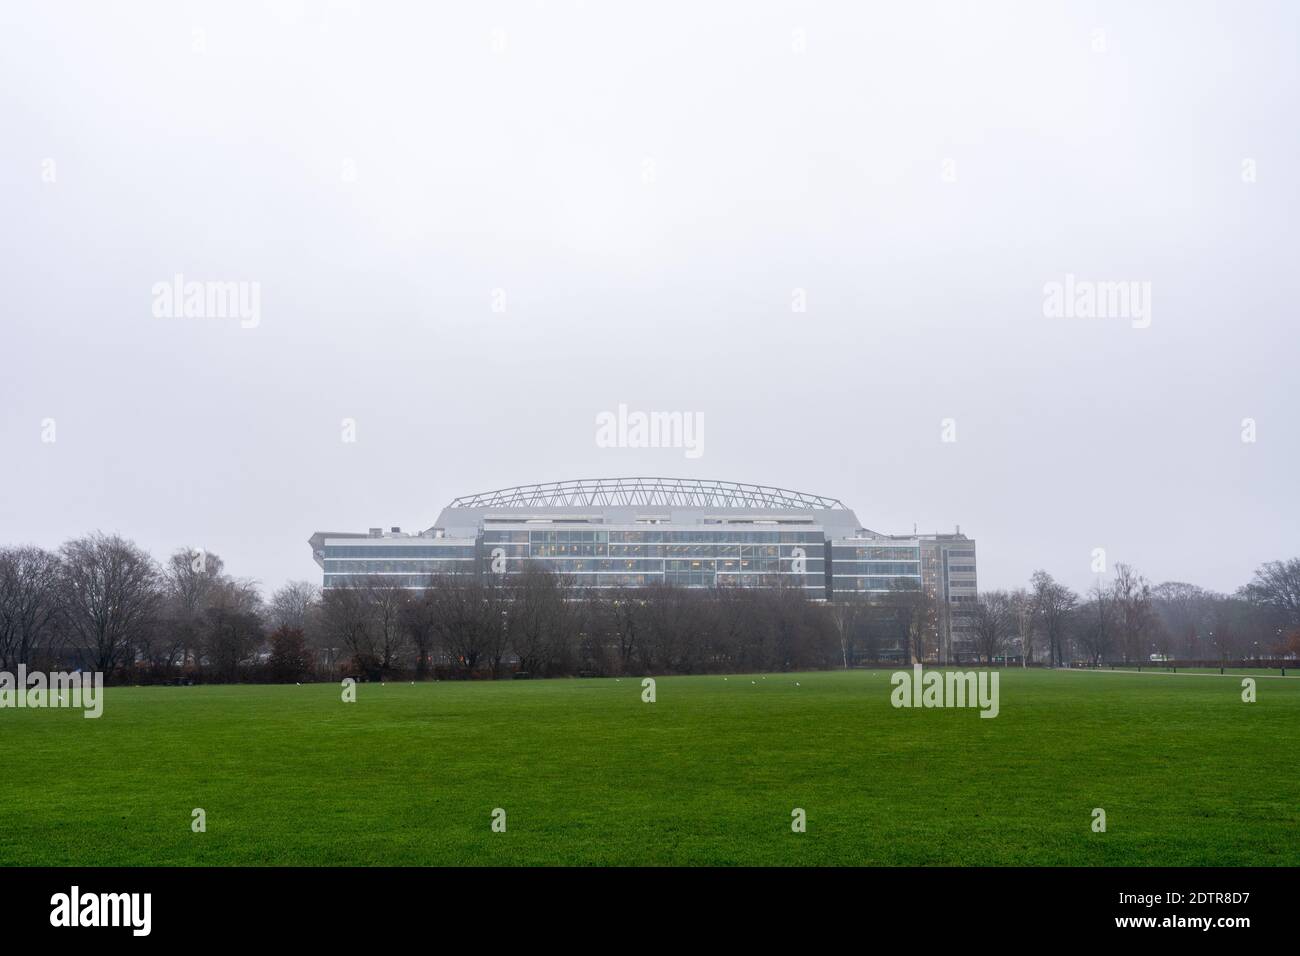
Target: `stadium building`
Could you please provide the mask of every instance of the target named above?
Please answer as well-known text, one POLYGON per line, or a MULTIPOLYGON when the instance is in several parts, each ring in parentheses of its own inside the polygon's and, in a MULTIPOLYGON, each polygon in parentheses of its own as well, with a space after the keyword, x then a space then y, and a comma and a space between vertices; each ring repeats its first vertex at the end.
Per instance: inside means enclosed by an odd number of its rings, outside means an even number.
POLYGON ((940 632, 948 646, 972 639, 970 616, 976 596, 975 542, 961 534, 899 536, 865 530, 855 513, 836 499, 767 486, 695 479, 625 478, 580 480, 514 487, 458 498, 442 511, 435 526, 418 533, 372 527, 367 533, 318 532, 309 539, 326 589, 376 582, 421 589, 441 575, 485 573, 514 574, 533 561, 590 588, 644 587, 662 583, 691 587, 798 587, 811 599, 832 600, 923 587, 941 601, 940 632))

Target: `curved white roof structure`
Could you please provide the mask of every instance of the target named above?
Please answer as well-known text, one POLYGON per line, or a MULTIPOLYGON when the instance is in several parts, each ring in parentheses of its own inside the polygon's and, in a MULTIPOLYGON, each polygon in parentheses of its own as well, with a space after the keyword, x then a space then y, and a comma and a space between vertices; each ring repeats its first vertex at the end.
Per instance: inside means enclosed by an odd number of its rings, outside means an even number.
POLYGON ((770 486, 724 481, 687 478, 633 477, 583 479, 518 486, 458 497, 447 508, 505 508, 574 507, 593 508, 617 506, 846 510, 845 506, 837 499, 770 486))
POLYGON ((781 524, 816 524, 836 536, 852 535, 861 527, 855 514, 838 499, 766 485, 706 479, 659 477, 626 477, 581 479, 517 486, 458 497, 442 510, 435 527, 450 536, 472 536, 488 524, 540 521, 582 521, 613 525, 632 525, 646 522, 686 524, 747 522, 781 524))

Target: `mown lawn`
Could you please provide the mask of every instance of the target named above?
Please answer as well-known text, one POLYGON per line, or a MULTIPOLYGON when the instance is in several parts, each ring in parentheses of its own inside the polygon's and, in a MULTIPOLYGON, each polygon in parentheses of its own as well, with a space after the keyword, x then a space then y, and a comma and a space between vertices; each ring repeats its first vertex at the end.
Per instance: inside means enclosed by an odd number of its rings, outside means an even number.
POLYGON ((1243 704, 1239 679, 1210 676, 1003 670, 999 717, 981 720, 976 710, 895 710, 889 705, 889 672, 659 678, 655 704, 642 703, 639 679, 359 685, 357 703, 344 704, 336 685, 108 689, 103 718, 87 721, 78 710, 0 710, 0 865, 414 864, 419 865, 610 864, 1300 865, 1300 680, 1260 678, 1257 703, 1243 704), (791 833, 791 810, 806 810, 807 833, 791 833), (206 810, 207 833, 191 832, 192 809, 206 810), (1090 830, 1095 807, 1106 810, 1107 833, 1090 830), (506 810, 507 832, 491 832, 491 814, 506 810))

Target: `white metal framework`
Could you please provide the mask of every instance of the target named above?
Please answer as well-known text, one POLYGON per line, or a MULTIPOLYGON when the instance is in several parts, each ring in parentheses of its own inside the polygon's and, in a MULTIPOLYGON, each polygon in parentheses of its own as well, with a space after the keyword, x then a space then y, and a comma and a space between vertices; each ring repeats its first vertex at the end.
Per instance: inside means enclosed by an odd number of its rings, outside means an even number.
POLYGON ((465 496, 455 499, 448 508, 476 508, 491 507, 514 508, 626 506, 844 510, 844 505, 836 499, 768 486, 731 482, 684 478, 636 477, 585 479, 518 486, 465 496))

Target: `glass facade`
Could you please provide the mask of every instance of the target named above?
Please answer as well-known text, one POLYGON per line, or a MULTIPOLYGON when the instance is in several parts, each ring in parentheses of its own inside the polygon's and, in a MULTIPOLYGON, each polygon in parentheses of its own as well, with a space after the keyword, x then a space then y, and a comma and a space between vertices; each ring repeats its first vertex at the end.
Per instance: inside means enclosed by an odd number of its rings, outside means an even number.
POLYGON ((887 537, 867 534, 851 537, 828 537, 826 527, 814 522, 741 521, 704 519, 691 523, 638 519, 638 524, 603 524, 597 519, 511 519, 485 520, 473 536, 469 527, 457 530, 458 537, 444 537, 441 530, 418 535, 388 534, 373 528, 370 535, 317 535, 312 542, 326 588, 381 583, 410 588, 426 588, 434 578, 462 574, 520 574, 528 565, 545 567, 585 589, 631 588, 667 584, 692 588, 793 586, 815 599, 878 594, 923 587, 954 610, 945 616, 945 643, 961 645, 971 640, 971 605, 975 600, 975 543, 963 536, 887 537))
POLYGON ((883 538, 842 538, 831 541, 830 598, 847 597, 855 594, 872 595, 902 589, 924 589, 938 605, 937 625, 941 661, 968 659, 976 653, 975 615, 977 598, 975 541, 958 534, 883 538))
POLYGON ((825 596, 825 535, 820 529, 782 530, 752 530, 720 525, 695 528, 598 528, 492 529, 483 531, 481 544, 486 565, 507 574, 519 572, 526 560, 573 578, 577 585, 596 588, 649 586, 660 582, 687 587, 748 586, 795 586, 825 596))
POLYGON ((478 550, 475 542, 468 540, 368 538, 350 538, 324 544, 322 558, 324 588, 345 587, 368 583, 414 588, 426 587, 434 576, 474 572, 478 566, 478 550))
POLYGON ((838 539, 831 542, 831 573, 830 577, 832 597, 838 594, 848 595, 887 592, 921 585, 921 556, 919 543, 912 541, 883 544, 877 539, 838 539))

